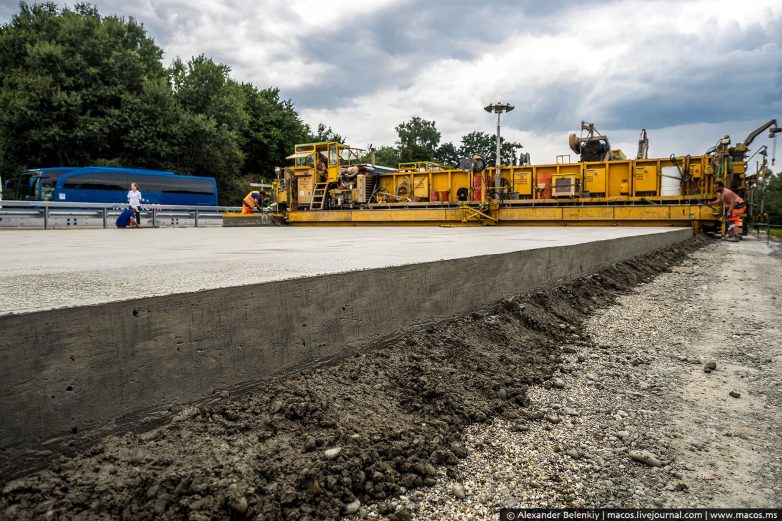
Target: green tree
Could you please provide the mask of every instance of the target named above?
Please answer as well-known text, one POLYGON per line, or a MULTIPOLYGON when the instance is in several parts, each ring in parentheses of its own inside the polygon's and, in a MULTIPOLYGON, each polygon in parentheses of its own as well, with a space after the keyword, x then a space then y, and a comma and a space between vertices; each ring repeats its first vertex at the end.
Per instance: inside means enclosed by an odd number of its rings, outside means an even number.
POLYGON ((433 161, 440 140, 441 134, 436 128, 435 121, 427 121, 415 115, 410 121, 402 123, 395 127, 399 138, 397 142, 401 162, 422 161, 433 161))
POLYGON ((314 142, 334 142, 345 143, 346 140, 341 134, 334 132, 330 126, 327 127, 324 123, 319 123, 317 129, 315 133, 310 135, 309 141, 314 142))
MULTIPOLYGON (((230 68, 201 55, 184 62, 177 58, 169 69, 162 65, 162 51, 135 20, 100 15, 95 7, 85 4, 62 8, 51 2, 31 5, 22 2, 18 14, 0 28, 0 169, 6 177, 28 167, 101 164, 169 170, 217 178, 221 203, 238 204, 247 189, 250 176, 272 176, 274 166, 282 165, 296 143, 310 141, 311 129, 301 121, 290 100, 281 100, 277 88, 262 89, 230 79, 230 68)), ((324 139, 344 140, 329 127, 320 123, 317 133, 324 139)))
POLYGON ((452 166, 457 167, 462 156, 459 151, 451 141, 440 145, 437 149, 435 155, 435 160, 440 163, 452 166))
POLYGON ((179 108, 178 131, 174 141, 174 159, 179 171, 187 174, 208 176, 217 178, 220 201, 224 203, 238 201, 243 195, 244 187, 238 176, 245 161, 244 145, 250 119, 245 108, 246 98, 242 86, 229 77, 230 68, 201 55, 191 59, 187 64, 178 59, 171 65, 171 79, 175 99, 179 108))
POLYGON ((765 206, 766 211, 769 217, 769 223, 777 225, 782 225, 782 174, 778 173, 768 178, 764 194, 765 206))
POLYGON ((111 16, 101 17, 96 8, 83 3, 60 11, 54 3, 30 4, 22 3, 18 14, 0 28, 0 162, 6 172, 32 166, 76 165, 130 159, 142 153, 144 158, 131 164, 147 166, 166 161, 167 152, 160 142, 171 128, 170 114, 171 100, 165 88, 166 72, 162 64, 162 51, 146 34, 142 26, 134 21, 111 16), (137 130, 140 126, 162 129, 163 138, 147 136, 137 130))
MULTIPOLYGON (((475 154, 479 154, 485 158, 487 166, 494 166, 497 161, 497 134, 489 134, 477 131, 471 132, 462 137, 462 144, 459 148, 460 157, 466 157, 475 154)), ((510 146, 505 142, 505 138, 500 135, 500 159, 503 165, 515 165, 517 162, 516 149, 510 146)))
POLYGON ((245 148, 246 156, 243 171, 244 176, 260 176, 268 179, 273 177, 274 166, 284 166, 286 157, 292 153, 295 145, 310 140, 309 129, 301 120, 290 100, 280 100, 279 89, 271 88, 260 90, 249 84, 244 84, 243 88, 246 96, 249 121, 245 138, 245 148))
MULTIPOLYGON (((487 166, 495 166, 496 162, 496 134, 490 134, 478 131, 474 131, 462 137, 461 145, 459 149, 460 157, 466 157, 474 154, 478 154, 484 157, 487 161, 487 166)), ((516 164, 517 160, 515 149, 506 145, 505 138, 500 137, 501 149, 501 160, 503 165, 512 165, 516 164)))
POLYGON ((461 157, 466 157, 475 154, 483 156, 489 164, 494 165, 495 147, 495 141, 492 135, 478 131, 474 131, 462 136, 461 143, 459 150, 461 157))
POLYGON ((400 158, 398 150, 396 148, 389 146, 382 146, 375 151, 375 163, 378 165, 396 168, 400 162, 400 158))

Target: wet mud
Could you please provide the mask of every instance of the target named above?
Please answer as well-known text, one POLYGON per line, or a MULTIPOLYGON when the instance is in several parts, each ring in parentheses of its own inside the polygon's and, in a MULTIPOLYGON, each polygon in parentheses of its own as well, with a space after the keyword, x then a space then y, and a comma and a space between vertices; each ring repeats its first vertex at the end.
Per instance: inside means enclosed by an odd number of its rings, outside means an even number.
POLYGON ((360 504, 377 503, 382 513, 395 520, 390 500, 410 489, 434 485, 438 467, 451 467, 467 454, 461 439, 466 426, 499 417, 514 421, 522 431, 526 422, 538 420, 526 409, 528 388, 549 381, 569 346, 584 344, 581 321, 597 308, 611 304, 617 295, 640 282, 649 280, 704 243, 697 237, 671 248, 630 260, 568 284, 497 302, 491 307, 403 332, 392 341, 368 347, 356 355, 299 374, 272 379, 249 391, 188 407, 154 430, 113 435, 74 455, 60 456, 43 469, 10 481, 1 478, 0 517, 7 519, 67 518, 72 519, 236 519, 303 520, 334 519, 357 510, 360 504))

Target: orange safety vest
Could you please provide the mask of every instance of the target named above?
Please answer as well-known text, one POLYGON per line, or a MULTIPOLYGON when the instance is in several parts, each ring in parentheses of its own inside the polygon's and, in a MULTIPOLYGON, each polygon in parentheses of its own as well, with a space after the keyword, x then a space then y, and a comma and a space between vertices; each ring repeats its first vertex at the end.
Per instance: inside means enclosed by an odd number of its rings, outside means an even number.
POLYGON ((244 205, 250 208, 253 208, 257 206, 260 207, 260 199, 255 199, 252 194, 257 194, 261 197, 260 191, 254 191, 247 194, 243 201, 244 205))

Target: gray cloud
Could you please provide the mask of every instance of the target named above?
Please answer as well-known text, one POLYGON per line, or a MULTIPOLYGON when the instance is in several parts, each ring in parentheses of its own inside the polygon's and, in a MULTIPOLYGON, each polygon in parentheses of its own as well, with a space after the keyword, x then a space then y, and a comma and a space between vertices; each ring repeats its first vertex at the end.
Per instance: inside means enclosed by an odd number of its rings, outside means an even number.
MULTIPOLYGON (((726 16, 716 2, 697 1, 680 4, 672 0, 653 3, 555 0, 546 2, 502 0, 480 3, 473 0, 389 2, 381 5, 342 3, 329 4, 331 19, 320 20, 324 13, 312 13, 317 4, 299 5, 297 0, 265 0, 260 7, 241 0, 151 0, 130 3, 119 0, 94 0, 103 14, 135 17, 166 52, 166 59, 204 54, 231 66, 237 79, 261 86, 278 86, 315 125, 320 119, 358 142, 393 142, 393 126, 415 114, 435 120, 445 135, 460 135, 473 130, 493 131, 493 122, 480 108, 490 101, 511 101, 518 108, 503 118, 509 131, 556 135, 577 127, 581 118, 595 122, 602 129, 668 128, 711 123, 761 120, 782 115, 782 10, 772 1, 726 16)), ((8 20, 17 9, 17 3, 0 0, 0 20, 8 20)))
MULTIPOLYGON (((424 71, 433 60, 452 59, 467 64, 461 69, 453 71, 454 76, 464 73, 469 64, 502 43, 510 34, 541 33, 550 27, 558 11, 569 3, 565 1, 547 2, 500 0, 490 4, 464 0, 453 1, 441 0, 436 2, 422 1, 402 6, 393 6, 373 13, 344 27, 326 28, 308 37, 304 43, 303 52, 313 61, 331 63, 335 69, 335 74, 320 78, 312 85, 286 91, 304 106, 316 108, 332 108, 351 104, 354 97, 391 87, 404 90, 409 87, 411 79, 417 72, 424 71), (402 61, 404 65, 396 69, 388 65, 402 61)), ((595 2, 580 2, 581 7, 595 2)))

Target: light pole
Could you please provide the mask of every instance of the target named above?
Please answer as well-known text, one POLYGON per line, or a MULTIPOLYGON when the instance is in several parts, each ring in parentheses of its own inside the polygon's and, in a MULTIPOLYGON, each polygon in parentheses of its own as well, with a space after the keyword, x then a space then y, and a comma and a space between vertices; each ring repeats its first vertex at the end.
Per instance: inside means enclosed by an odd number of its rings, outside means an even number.
POLYGON ((511 112, 515 107, 508 103, 495 103, 484 107, 484 110, 490 113, 497 113, 496 150, 495 179, 495 193, 499 193, 501 185, 500 165, 501 163, 500 130, 500 117, 503 112, 511 112))

